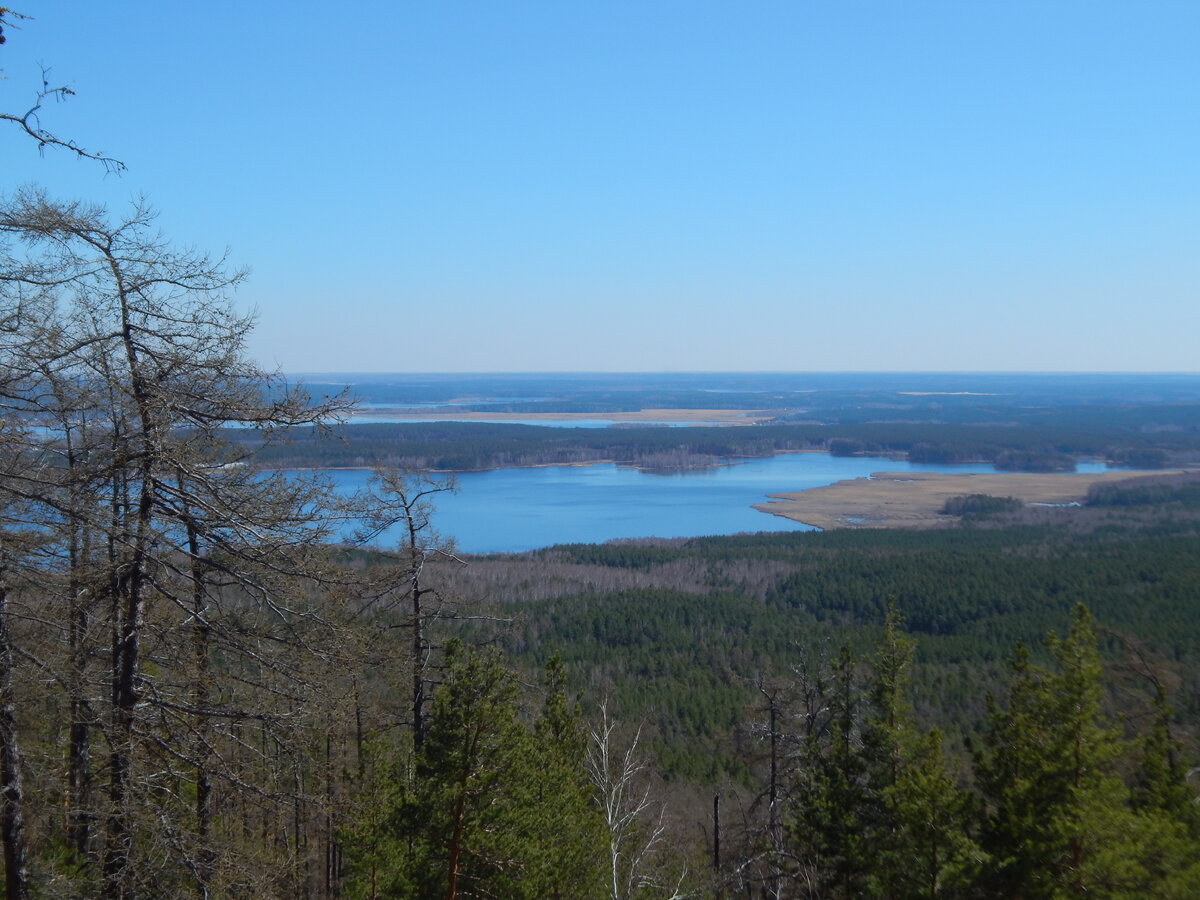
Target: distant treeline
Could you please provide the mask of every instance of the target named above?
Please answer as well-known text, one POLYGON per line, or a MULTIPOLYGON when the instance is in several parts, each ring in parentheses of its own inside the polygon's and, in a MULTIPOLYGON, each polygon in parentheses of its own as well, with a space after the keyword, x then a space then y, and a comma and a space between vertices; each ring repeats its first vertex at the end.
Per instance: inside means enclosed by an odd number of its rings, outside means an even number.
POLYGON ((832 424, 895 422, 939 424, 1000 425, 1082 429, 1098 429, 1149 432, 1195 432, 1200 425, 1200 406, 1193 402, 1167 403, 1163 402, 1125 403, 1111 401, 1088 404, 1065 402, 1063 397, 1011 398, 999 403, 995 398, 933 396, 888 398, 872 395, 862 396, 825 396, 804 410, 788 413, 776 420, 780 422, 817 420, 832 424))
POLYGON ((1171 476, 1163 475, 1132 479, 1123 482, 1093 485, 1088 494, 1087 505, 1095 507, 1131 507, 1152 505, 1170 509, 1178 507, 1189 510, 1200 510, 1200 479, 1185 474, 1171 476))
MULTIPOLYGON (((1119 465, 1150 468, 1200 461, 1200 433, 1184 431, 1133 431, 1118 427, 1018 426, 898 423, 765 425, 737 427, 637 427, 606 429, 558 428, 513 424, 462 422, 351 424, 324 433, 310 428, 291 429, 258 450, 258 464, 276 468, 390 467, 434 471, 465 471, 517 466, 588 463, 603 460, 649 468, 676 469, 714 465, 731 458, 762 457, 785 451, 822 450, 838 455, 895 455, 926 463, 990 462, 1000 469, 1023 471, 1071 471, 1079 457, 1103 458, 1119 465)), ((234 442, 258 447, 264 440, 257 431, 228 429, 224 435, 234 442)))
POLYGON ((548 412, 592 409, 703 408, 787 410, 833 422, 878 421, 885 419, 937 422, 997 422, 1094 424, 1119 409, 1133 427, 1195 424, 1200 393, 1200 378, 1195 375, 894 373, 662 373, 524 374, 508 375, 441 375, 313 376, 303 379, 314 394, 345 392, 366 402, 394 405, 458 404, 460 408, 497 409, 497 402, 514 410, 548 412))
MULTIPOLYGON (((380 466, 433 471, 464 471, 516 466, 584 463, 605 460, 648 467, 681 468, 715 464, 725 458, 767 456, 781 450, 820 449, 820 445, 798 428, 674 428, 654 427, 607 429, 558 428, 526 425, 461 422, 347 425, 326 436, 307 428, 292 430, 281 440, 262 448, 257 457, 260 464, 275 467, 361 467, 380 466)), ((253 443, 262 439, 252 432, 227 432, 236 442, 253 443)))

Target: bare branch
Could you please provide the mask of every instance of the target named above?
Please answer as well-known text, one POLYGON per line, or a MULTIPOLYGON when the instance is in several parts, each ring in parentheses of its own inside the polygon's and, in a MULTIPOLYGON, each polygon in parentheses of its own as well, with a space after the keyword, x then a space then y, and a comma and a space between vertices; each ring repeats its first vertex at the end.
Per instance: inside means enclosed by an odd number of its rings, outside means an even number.
MULTIPOLYGON (((107 173, 120 173, 126 170, 125 163, 100 151, 93 151, 81 146, 73 140, 61 137, 48 129, 42 124, 41 113, 44 106, 50 100, 61 102, 76 94, 71 87, 64 85, 52 85, 49 80, 50 70, 43 67, 41 88, 37 92, 31 105, 24 113, 17 114, 0 112, 0 120, 10 122, 37 142, 39 153, 43 153, 47 147, 58 148, 73 154, 78 158, 99 162, 107 173)), ((11 11, 0 8, 0 23, 5 13, 12 15, 11 11)), ((0 29, 0 43, 5 39, 0 29)))

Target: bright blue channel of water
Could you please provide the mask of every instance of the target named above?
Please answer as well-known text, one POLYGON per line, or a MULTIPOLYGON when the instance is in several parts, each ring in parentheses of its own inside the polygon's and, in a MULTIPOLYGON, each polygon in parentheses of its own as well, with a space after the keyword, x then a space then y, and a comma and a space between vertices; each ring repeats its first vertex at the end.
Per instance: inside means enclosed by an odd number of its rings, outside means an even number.
MULTIPOLYGON (((925 465, 879 457, 834 457, 824 453, 787 453, 725 466, 670 475, 653 474, 610 464, 503 469, 458 474, 458 493, 438 495, 435 524, 439 532, 455 539, 461 551, 472 553, 519 552, 559 543, 600 542, 617 538, 650 537, 688 537, 762 531, 811 530, 808 526, 752 509, 750 505, 768 500, 766 494, 806 489, 882 471, 907 472, 992 472, 991 465, 925 465)), ((349 493, 366 482, 369 472, 337 470, 328 472, 338 489, 349 493)), ((1104 471, 1103 463, 1082 463, 1078 471, 1104 471)), ((398 540, 399 534, 384 535, 377 543, 386 547, 398 540)))

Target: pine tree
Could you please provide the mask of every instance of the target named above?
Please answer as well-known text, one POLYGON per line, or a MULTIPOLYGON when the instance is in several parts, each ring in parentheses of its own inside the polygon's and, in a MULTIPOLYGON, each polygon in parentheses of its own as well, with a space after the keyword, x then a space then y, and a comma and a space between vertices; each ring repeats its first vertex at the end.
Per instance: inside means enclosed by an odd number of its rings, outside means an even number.
POLYGON ((346 856, 344 894, 351 900, 380 900, 385 897, 403 896, 412 888, 409 879, 412 857, 412 842, 402 820, 407 806, 407 791, 411 784, 411 752, 400 752, 377 735, 364 740, 348 820, 338 835, 346 856))
POLYGON ((1131 793, 1131 806, 1137 817, 1138 831, 1148 836, 1149 853, 1143 854, 1149 879, 1156 883, 1159 897, 1200 897, 1200 808, 1180 763, 1182 748, 1170 732, 1172 711, 1161 683, 1156 681, 1151 728, 1139 741, 1140 759, 1134 775, 1131 793))
POLYGON ((413 879, 420 897, 468 897, 474 888, 487 884, 493 894, 516 897, 520 879, 513 848, 524 787, 520 767, 531 756, 532 746, 518 717, 516 681, 499 663, 498 653, 469 648, 454 640, 446 647, 446 676, 434 699, 426 737, 417 759, 412 800, 408 806, 405 827, 416 837, 413 879))
POLYGON ((1018 644, 1009 662, 1008 708, 1002 708, 989 696, 989 720, 987 730, 975 752, 976 781, 989 808, 983 831, 984 848, 991 856, 986 878, 996 896, 1033 897, 1046 895, 1042 880, 1048 877, 1053 854, 1046 813, 1058 800, 1047 792, 1045 771, 1049 768, 1044 702, 1044 673, 1030 664, 1028 648, 1018 644))
POLYGON ((883 896, 902 898, 934 898, 963 896, 977 874, 980 852, 968 829, 970 808, 968 796, 957 783, 943 752, 941 733, 935 729, 909 742, 905 762, 894 784, 884 791, 884 801, 894 828, 886 851, 880 857, 883 867, 878 880, 883 896))
POLYGON ((592 802, 583 763, 584 743, 582 725, 565 697, 561 664, 553 663, 547 669, 548 693, 542 715, 531 730, 520 715, 517 681, 494 649, 477 649, 452 639, 446 646, 444 679, 433 698, 427 729, 409 776, 381 774, 355 829, 347 833, 353 871, 350 888, 352 896, 417 898, 500 897, 522 900, 603 897, 600 851, 602 839, 600 813, 592 802), (392 805, 391 810, 370 809, 370 800, 392 805))
POLYGON ((1023 650, 1014 657, 1007 710, 993 706, 984 743, 976 753, 978 783, 988 810, 983 843, 991 858, 984 882, 994 896, 1007 898, 1138 897, 1156 893, 1163 885, 1146 864, 1167 847, 1161 823, 1135 814, 1126 803, 1127 792, 1114 767, 1123 747, 1116 730, 1101 712, 1100 661, 1090 614, 1080 605, 1064 640, 1051 635, 1046 643, 1056 666, 1052 671, 1032 665, 1023 650))
POLYGON ((870 799, 865 783, 865 767, 859 728, 859 712, 862 701, 856 659, 848 647, 842 647, 832 669, 828 727, 807 734, 801 748, 797 784, 792 788, 794 814, 788 828, 789 844, 797 861, 796 879, 806 896, 847 898, 860 896, 865 889, 870 850, 867 837, 870 799))
POLYGON ((578 707, 569 702, 566 692, 566 671, 561 659, 555 655, 545 666, 543 679, 546 696, 533 736, 530 812, 525 836, 529 844, 529 875, 532 882, 542 885, 540 896, 552 900, 602 896, 605 830, 584 762, 587 751, 587 733, 578 707))
POLYGON ((910 697, 910 671, 916 642, 902 632, 902 619, 894 603, 889 601, 883 635, 875 653, 868 709, 863 729, 863 752, 868 788, 869 842, 875 850, 870 859, 870 890, 873 895, 891 898, 934 898, 951 896, 970 878, 977 849, 966 831, 967 800, 947 766, 939 731, 921 735, 916 728, 910 697))
POLYGON ((1161 683, 1155 683, 1152 726, 1140 741, 1141 758, 1134 779, 1132 803, 1135 810, 1163 812, 1182 823, 1193 838, 1200 838, 1200 807, 1193 792, 1189 787, 1180 760, 1183 750, 1171 732, 1172 711, 1161 683))

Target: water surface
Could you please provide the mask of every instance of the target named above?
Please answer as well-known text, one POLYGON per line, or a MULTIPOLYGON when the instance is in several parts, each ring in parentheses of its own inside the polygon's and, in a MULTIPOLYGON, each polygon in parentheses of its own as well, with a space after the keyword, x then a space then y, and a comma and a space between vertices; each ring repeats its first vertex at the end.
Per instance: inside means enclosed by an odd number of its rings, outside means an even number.
MULTIPOLYGON (((636 537, 688 537, 761 531, 812 530, 809 526, 752 509, 752 504, 763 502, 767 494, 815 487, 880 471, 915 472, 993 472, 989 464, 942 465, 918 464, 882 457, 834 457, 824 453, 785 453, 778 456, 678 474, 655 474, 609 464, 502 469, 458 475, 459 492, 439 495, 435 520, 439 532, 455 538, 462 552, 519 552, 559 543, 593 542, 636 537)), ((369 474, 363 471, 330 471, 339 489, 349 492, 364 484, 369 474)), ((1078 471, 1103 471, 1103 463, 1081 463, 1078 471)), ((381 539, 383 547, 399 538, 396 533, 381 539)))

